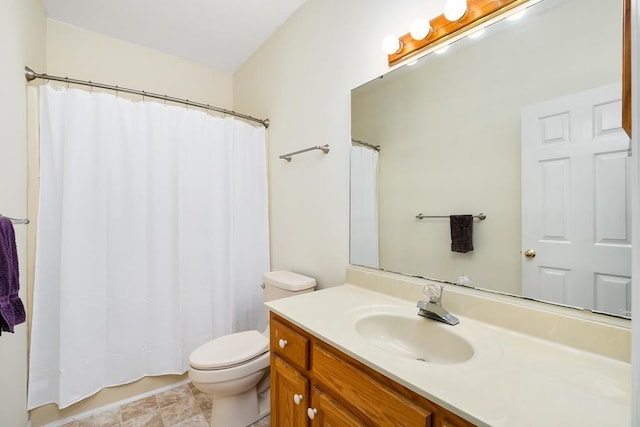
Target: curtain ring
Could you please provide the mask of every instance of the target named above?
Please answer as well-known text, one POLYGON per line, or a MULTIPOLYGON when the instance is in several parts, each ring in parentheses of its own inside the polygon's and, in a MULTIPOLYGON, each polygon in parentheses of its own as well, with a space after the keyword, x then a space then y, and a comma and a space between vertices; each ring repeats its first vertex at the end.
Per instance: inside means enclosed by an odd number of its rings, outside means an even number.
POLYGON ((118 87, 116 84, 115 88, 116 98, 119 98, 119 94, 118 87))
POLYGON ((142 102, 145 102, 145 96, 146 92, 144 91, 142 91, 142 102))
POLYGON ((91 93, 93 93, 94 89, 94 86, 92 82, 90 81, 89 80, 90 92, 91 93))

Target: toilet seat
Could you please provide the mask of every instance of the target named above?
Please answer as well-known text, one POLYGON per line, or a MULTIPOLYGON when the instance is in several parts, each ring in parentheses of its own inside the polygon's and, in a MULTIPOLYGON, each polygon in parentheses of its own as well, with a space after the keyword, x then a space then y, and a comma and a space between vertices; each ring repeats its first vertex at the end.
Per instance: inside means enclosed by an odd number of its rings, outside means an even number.
POLYGON ((202 369, 197 369, 190 366, 188 370, 190 379, 195 383, 220 383, 237 380, 257 373, 269 367, 270 361, 270 353, 266 352, 246 362, 230 367, 206 370, 202 369))
POLYGON ((192 368, 206 371, 224 369, 240 365, 269 351, 269 339, 256 330, 252 330, 226 335, 212 340, 202 345, 192 352, 189 358, 189 363, 192 368))

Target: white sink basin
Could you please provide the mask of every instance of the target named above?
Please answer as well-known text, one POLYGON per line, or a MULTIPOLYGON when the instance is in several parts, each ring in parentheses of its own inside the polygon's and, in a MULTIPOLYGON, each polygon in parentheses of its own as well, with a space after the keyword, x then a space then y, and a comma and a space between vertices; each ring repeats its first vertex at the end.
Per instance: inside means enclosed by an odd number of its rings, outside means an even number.
POLYGON ((421 317, 416 314, 409 315, 382 312, 364 315, 355 321, 355 327, 358 333, 372 344, 379 348, 397 356, 409 359, 439 364, 453 364, 465 362, 473 357, 474 353, 473 347, 464 339, 451 330, 456 327, 421 317))

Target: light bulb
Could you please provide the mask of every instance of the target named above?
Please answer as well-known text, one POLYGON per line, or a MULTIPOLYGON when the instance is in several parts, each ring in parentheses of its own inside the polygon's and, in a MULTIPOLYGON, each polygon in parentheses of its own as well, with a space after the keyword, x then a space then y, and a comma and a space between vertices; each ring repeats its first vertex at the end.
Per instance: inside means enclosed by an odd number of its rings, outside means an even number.
POLYGON ((411 25, 410 30, 411 37, 415 40, 422 40, 428 36, 432 29, 429 22, 426 18, 420 17, 415 20, 411 25))
POLYGON ((382 44, 382 48, 383 52, 389 55, 396 53, 401 49, 402 45, 399 39, 396 35, 388 35, 383 39, 382 44))
POLYGON ((467 0, 447 0, 444 7, 444 15, 447 20, 452 21, 456 21, 460 19, 464 16, 467 11, 467 0))

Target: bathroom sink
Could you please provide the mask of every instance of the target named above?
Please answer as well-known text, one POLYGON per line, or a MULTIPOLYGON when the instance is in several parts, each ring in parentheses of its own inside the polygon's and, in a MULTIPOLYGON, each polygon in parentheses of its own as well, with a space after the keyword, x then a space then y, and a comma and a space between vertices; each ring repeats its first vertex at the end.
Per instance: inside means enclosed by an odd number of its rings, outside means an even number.
POLYGON ((420 317, 416 314, 411 316, 397 313, 373 313, 359 318, 355 323, 355 328, 360 335, 375 346, 394 355, 404 358, 438 364, 453 364, 465 362, 473 357, 474 353, 473 347, 463 338, 450 330, 453 326, 446 325, 432 320, 420 317))

